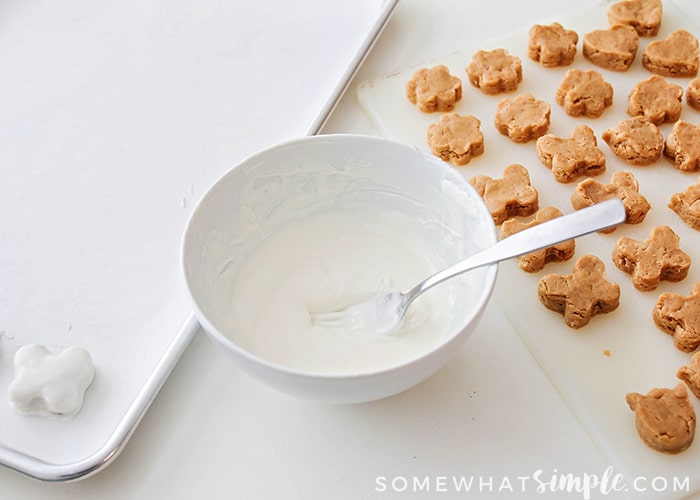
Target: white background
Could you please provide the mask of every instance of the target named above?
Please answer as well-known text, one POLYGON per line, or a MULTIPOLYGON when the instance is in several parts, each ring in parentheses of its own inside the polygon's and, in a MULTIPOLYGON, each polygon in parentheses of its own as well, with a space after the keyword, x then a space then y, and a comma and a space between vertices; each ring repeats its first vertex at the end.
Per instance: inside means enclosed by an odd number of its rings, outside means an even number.
MULTIPOLYGON (((384 401, 354 406, 322 406, 289 399, 270 390, 242 374, 199 332, 120 456, 97 475, 71 484, 41 483, 11 471, 0 468, 0 498, 23 499, 98 498, 103 499, 197 498, 304 499, 415 498, 540 498, 531 490, 522 493, 516 479, 539 470, 550 473, 600 474, 608 467, 522 343, 492 307, 476 332, 444 370, 412 390, 384 401), (514 492, 475 494, 376 492, 376 478, 456 476, 494 479, 494 490, 505 476, 513 480, 514 492)), ((326 127, 325 132, 376 133, 355 102, 355 86, 362 82, 483 40, 569 13, 574 5, 554 0, 521 1, 404 0, 326 127)), ((284 37, 270 39, 284 55, 284 37)), ((281 82, 271 82, 269 92, 276 92, 281 82)), ((690 0, 676 3, 692 11, 690 0)), ((244 1, 229 8, 244 8, 244 1)))

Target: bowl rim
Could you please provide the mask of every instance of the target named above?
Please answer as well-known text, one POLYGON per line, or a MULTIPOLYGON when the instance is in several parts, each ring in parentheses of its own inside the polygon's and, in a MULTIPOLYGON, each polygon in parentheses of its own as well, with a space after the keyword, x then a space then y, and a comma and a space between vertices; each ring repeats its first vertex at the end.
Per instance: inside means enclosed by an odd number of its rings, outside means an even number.
MULTIPOLYGON (((182 234, 180 249, 180 265, 185 284, 185 291, 195 316, 206 334, 223 347, 227 348, 239 357, 262 367, 269 371, 289 377, 317 380, 354 380, 373 377, 397 371, 431 356, 436 352, 457 339, 469 324, 477 320, 487 305, 495 285, 499 267, 498 262, 482 267, 487 270, 482 290, 462 328, 456 328, 429 349, 399 363, 377 369, 352 372, 342 372, 332 373, 308 371, 290 367, 270 361, 241 347, 220 331, 203 311, 193 293, 188 271, 188 241, 196 218, 205 203, 215 192, 217 187, 229 176, 244 165, 252 163, 275 150, 308 142, 317 142, 321 140, 338 141, 354 140, 375 142, 414 151, 426 160, 439 164, 452 179, 457 179, 478 199, 482 199, 474 187, 452 165, 418 148, 390 139, 377 136, 349 133, 333 133, 293 138, 274 144, 245 157, 221 174, 207 189, 195 205, 189 216, 182 234)), ((491 222, 489 229, 483 233, 495 244, 498 240, 497 229, 484 202, 476 205, 481 212, 480 216, 491 222)))

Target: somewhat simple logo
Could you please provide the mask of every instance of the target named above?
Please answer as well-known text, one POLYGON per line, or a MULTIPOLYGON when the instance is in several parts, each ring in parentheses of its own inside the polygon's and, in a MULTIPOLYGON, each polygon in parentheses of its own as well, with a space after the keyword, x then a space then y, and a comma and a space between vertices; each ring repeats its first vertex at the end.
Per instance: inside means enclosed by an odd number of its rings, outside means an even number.
POLYGON ((550 476, 545 477, 543 470, 538 470, 532 475, 533 479, 537 485, 535 490, 539 493, 552 492, 557 492, 580 493, 585 500, 591 499, 591 491, 596 490, 605 495, 616 492, 628 491, 628 487, 623 475, 619 473, 615 473, 612 466, 608 466, 602 474, 561 474, 555 469, 550 476))
POLYGON ((590 500, 593 494, 604 496, 622 492, 690 492, 690 477, 677 477, 667 478, 660 476, 650 478, 638 476, 629 480, 609 466, 599 474, 584 473, 580 474, 560 472, 556 469, 548 473, 540 468, 529 475, 508 476, 438 475, 412 476, 376 476, 374 488, 376 492, 413 493, 445 493, 484 494, 523 493, 540 494, 563 493, 579 493, 583 500, 590 500))

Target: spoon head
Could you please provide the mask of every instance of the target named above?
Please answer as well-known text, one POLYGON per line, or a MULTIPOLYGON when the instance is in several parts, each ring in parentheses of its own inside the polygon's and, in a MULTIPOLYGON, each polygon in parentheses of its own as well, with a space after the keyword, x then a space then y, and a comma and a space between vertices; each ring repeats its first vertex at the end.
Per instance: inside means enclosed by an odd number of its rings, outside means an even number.
POLYGON ((312 323, 316 326, 327 328, 340 329, 358 334, 362 334, 375 337, 380 336, 390 336, 397 333, 403 323, 405 308, 403 295, 396 291, 385 295, 377 296, 365 301, 342 310, 326 313, 312 314, 312 323))

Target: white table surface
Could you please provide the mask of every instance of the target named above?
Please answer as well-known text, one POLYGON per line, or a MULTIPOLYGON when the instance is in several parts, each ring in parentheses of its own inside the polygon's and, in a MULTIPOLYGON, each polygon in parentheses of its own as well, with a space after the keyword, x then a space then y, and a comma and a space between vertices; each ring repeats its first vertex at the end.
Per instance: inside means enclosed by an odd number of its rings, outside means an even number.
MULTIPOLYGON (((601 474, 608 466, 524 346, 492 307, 471 339, 442 371, 416 388, 384 401, 355 406, 324 406, 297 401, 277 394, 244 375, 199 331, 121 455, 100 473, 73 483, 43 483, 0 467, 0 499, 47 500, 62 498, 137 499, 245 498, 256 499, 464 498, 582 498, 581 494, 537 494, 531 481, 518 479, 542 471, 545 476, 557 473, 601 474), (438 492, 440 477, 474 477, 473 493, 438 492), (412 492, 411 480, 429 478, 431 491, 412 492), (510 480, 512 488, 497 492, 504 478, 510 480), (409 481, 408 491, 400 492, 403 478, 409 481)), ((521 1, 494 0, 484 3, 460 0, 401 0, 393 18, 323 131, 376 134, 355 101, 355 90, 358 83, 528 25, 571 12, 573 4, 554 0, 521 1)), ((691 6, 691 0, 676 1, 677 5, 691 6)))

